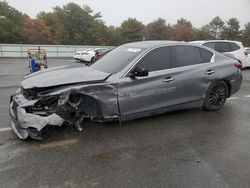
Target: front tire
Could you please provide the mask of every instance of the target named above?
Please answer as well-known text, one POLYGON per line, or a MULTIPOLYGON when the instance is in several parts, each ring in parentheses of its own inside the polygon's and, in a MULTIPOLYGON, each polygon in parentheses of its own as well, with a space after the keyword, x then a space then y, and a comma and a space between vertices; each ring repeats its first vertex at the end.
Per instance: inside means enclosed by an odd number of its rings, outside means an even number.
POLYGON ((225 103, 227 99, 229 91, 227 84, 223 81, 217 81, 213 83, 209 86, 205 99, 204 104, 204 108, 205 110, 214 111, 221 109, 222 107, 225 103))

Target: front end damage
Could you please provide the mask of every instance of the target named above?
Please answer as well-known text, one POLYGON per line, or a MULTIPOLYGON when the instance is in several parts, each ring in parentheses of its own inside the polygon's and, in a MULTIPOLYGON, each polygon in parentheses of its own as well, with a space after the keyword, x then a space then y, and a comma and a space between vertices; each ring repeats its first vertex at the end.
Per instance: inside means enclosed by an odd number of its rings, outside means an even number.
POLYGON ((11 96, 9 109, 11 118, 11 126, 16 135, 21 139, 25 139, 29 137, 39 140, 49 132, 50 128, 57 126, 67 125, 76 127, 80 132, 82 129, 82 122, 87 119, 89 120, 104 121, 110 121, 119 118, 118 102, 117 97, 117 89, 115 85, 104 83, 93 84, 82 86, 83 85, 67 86, 62 86, 46 88, 36 88, 26 89, 22 88, 17 90, 16 93, 11 96))

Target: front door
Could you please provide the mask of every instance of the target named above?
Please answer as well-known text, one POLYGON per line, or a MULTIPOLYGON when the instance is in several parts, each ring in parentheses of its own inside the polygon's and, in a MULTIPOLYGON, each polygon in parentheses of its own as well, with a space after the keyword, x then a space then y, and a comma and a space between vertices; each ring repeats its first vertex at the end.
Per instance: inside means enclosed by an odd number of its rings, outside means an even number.
POLYGON ((118 93, 120 110, 122 116, 135 115, 139 113, 149 113, 164 107, 175 105, 176 103, 175 97, 176 93, 176 89, 175 80, 172 76, 171 70, 169 70, 172 61, 170 47, 161 47, 151 51, 144 56, 133 68, 140 67, 147 68, 149 71, 149 75, 145 77, 138 77, 134 78, 126 77, 120 79, 119 84, 119 95, 118 93))

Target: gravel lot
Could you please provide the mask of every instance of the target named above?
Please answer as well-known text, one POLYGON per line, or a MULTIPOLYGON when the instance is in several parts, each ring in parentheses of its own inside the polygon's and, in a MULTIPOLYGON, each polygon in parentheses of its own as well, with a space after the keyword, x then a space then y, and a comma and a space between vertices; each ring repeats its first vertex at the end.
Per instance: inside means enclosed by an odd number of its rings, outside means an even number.
MULTIPOLYGON (((244 79, 241 91, 229 99, 223 109, 217 112, 208 112, 197 109, 185 110, 127 122, 120 125, 116 123, 101 124, 95 123, 89 123, 83 132, 78 132, 72 128, 57 128, 50 138, 39 142, 31 140, 23 141, 17 139, 10 129, 8 112, 9 96, 18 87, 20 82, 27 72, 27 59, 7 58, 0 58, 0 187, 86 187, 176 187, 214 187, 249 187, 250 181, 250 70, 243 71, 244 79)), ((48 59, 49 67, 76 64, 73 59, 48 59)))

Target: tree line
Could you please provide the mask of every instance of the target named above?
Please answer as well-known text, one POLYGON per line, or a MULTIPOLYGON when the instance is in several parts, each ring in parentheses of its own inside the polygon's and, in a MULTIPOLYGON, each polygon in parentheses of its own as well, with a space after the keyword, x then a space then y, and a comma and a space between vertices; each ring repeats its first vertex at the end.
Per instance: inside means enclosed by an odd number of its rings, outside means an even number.
POLYGON ((146 25, 134 18, 129 18, 121 23, 120 27, 107 26, 104 22, 100 13, 94 13, 92 9, 86 5, 82 7, 74 3, 69 3, 61 7, 57 6, 54 8, 52 12, 42 12, 38 13, 35 19, 30 18, 28 15, 24 14, 12 7, 5 1, 0 1, 0 43, 19 43, 42 44, 82 45, 119 45, 124 43, 145 40, 174 40, 181 41, 204 40, 220 39, 235 40, 241 41, 246 46, 250 46, 250 22, 246 23, 243 29, 240 28, 240 23, 237 18, 233 17, 224 22, 218 15, 207 24, 199 28, 195 28, 190 21, 183 18, 181 18, 174 24, 167 23, 165 19, 159 18, 146 25))

